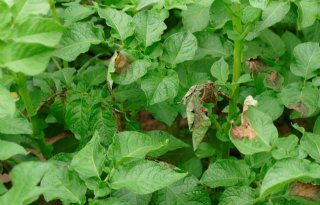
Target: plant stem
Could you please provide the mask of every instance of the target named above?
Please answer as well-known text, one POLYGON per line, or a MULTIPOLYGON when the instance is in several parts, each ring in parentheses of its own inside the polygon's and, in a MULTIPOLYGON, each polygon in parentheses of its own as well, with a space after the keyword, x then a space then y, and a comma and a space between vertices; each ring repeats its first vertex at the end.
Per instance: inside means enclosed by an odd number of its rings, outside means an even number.
POLYGON ((39 132, 39 128, 37 122, 36 116, 36 112, 32 104, 32 102, 30 96, 29 91, 27 87, 26 78, 24 74, 22 73, 18 73, 17 76, 18 91, 25 106, 28 114, 28 116, 32 125, 33 133, 33 135, 37 135, 41 132, 39 132))
POLYGON ((53 17, 53 19, 58 22, 60 21, 60 19, 58 13, 56 9, 54 0, 50 0, 50 3, 49 1, 51 10, 53 17))
POLYGON ((21 98, 24 104, 28 114, 28 117, 32 125, 33 135, 36 140, 38 144, 42 154, 46 157, 50 157, 51 155, 51 149, 45 142, 45 140, 42 134, 38 124, 37 113, 33 105, 31 100, 29 91, 27 87, 26 78, 24 74, 22 73, 18 73, 17 75, 17 79, 18 91, 21 98))
MULTIPOLYGON (((237 112, 237 102, 239 95, 239 85, 237 82, 240 76, 241 72, 241 64, 243 48, 243 39, 239 39, 234 41, 234 49, 233 56, 234 54, 233 71, 233 75, 230 96, 231 97, 229 105, 229 117, 231 118, 235 117, 235 116, 237 112)), ((241 23, 241 19, 237 16, 234 13, 240 13, 240 5, 236 5, 236 11, 232 14, 232 21, 234 29, 234 31, 240 34, 241 35, 243 31, 242 25, 241 23)))

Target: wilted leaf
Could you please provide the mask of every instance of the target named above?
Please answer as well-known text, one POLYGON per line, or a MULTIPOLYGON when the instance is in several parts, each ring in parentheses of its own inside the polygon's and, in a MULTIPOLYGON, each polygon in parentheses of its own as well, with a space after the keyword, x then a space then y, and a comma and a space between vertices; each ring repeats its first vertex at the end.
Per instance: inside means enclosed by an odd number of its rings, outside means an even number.
POLYGON ((318 185, 311 184, 309 183, 296 182, 292 184, 291 187, 289 194, 291 195, 298 196, 306 198, 313 200, 316 200, 320 198, 320 186, 318 185))
POLYGON ((270 88, 272 88, 272 89, 277 91, 281 90, 282 84, 284 80, 284 78, 276 71, 272 70, 272 72, 271 70, 267 76, 266 75, 265 81, 265 85, 270 88))

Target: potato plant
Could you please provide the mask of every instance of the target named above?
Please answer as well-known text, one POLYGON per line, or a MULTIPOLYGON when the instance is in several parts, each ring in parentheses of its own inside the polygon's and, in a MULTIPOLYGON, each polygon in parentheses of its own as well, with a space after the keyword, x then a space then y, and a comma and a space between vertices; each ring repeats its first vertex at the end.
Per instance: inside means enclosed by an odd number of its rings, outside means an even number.
POLYGON ((320 102, 319 98, 320 76, 320 0, 74 0, 0 0, 0 205, 50 204, 129 205, 254 205, 283 205, 320 204, 320 102))

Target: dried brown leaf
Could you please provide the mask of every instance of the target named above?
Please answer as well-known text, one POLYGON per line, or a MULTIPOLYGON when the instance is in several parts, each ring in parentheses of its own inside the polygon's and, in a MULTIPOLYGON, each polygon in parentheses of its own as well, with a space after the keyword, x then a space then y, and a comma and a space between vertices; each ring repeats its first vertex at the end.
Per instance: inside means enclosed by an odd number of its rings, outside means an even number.
POLYGON ((246 62, 246 64, 250 71, 255 74, 255 73, 259 73, 263 71, 265 66, 265 64, 259 59, 248 59, 246 62))
POLYGON ((320 187, 319 185, 315 185, 308 183, 296 182, 292 184, 289 194, 291 195, 298 196, 314 200, 316 200, 320 198, 320 187))
POLYGON ((275 90, 280 90, 281 88, 281 78, 280 74, 276 71, 272 70, 272 72, 271 70, 267 76, 266 75, 265 81, 266 85, 271 88, 275 90))
POLYGON ((124 52, 120 51, 119 53, 118 51, 118 54, 115 60, 115 65, 116 73, 118 73, 118 74, 122 72, 129 64, 128 58, 127 57, 124 52))
POLYGON ((306 107, 302 101, 298 101, 300 102, 293 104, 290 106, 288 107, 291 109, 295 110, 301 114, 301 115, 306 116, 307 116, 308 112, 308 108, 306 107))

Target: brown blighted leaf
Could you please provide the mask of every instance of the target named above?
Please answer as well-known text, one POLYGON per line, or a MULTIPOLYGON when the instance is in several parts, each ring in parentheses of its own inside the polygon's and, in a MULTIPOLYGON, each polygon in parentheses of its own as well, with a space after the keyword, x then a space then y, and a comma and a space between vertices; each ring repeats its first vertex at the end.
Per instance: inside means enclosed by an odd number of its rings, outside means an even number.
POLYGON ((302 101, 298 101, 300 102, 293 104, 290 106, 289 107, 289 108, 294 110, 298 112, 303 116, 307 116, 308 114, 308 109, 304 104, 302 101))
POLYGON ((272 72, 271 70, 267 76, 266 75, 265 82, 266 86, 271 88, 275 90, 280 90, 282 85, 281 85, 283 80, 281 75, 276 71, 272 70, 272 72))
POLYGON ((234 139, 236 139, 240 140, 244 138, 248 138, 250 140, 254 139, 257 135, 250 122, 247 118, 246 115, 246 111, 248 110, 249 106, 255 106, 257 105, 257 101, 252 98, 254 97, 250 96, 247 96, 247 98, 245 100, 243 108, 243 112, 241 114, 241 124, 238 126, 233 123, 232 122, 231 135, 234 139))
POLYGON ((246 62, 246 64, 250 71, 255 74, 255 73, 259 73, 263 71, 265 66, 265 65, 261 60, 257 59, 248 59, 246 62))
POLYGON ((118 74, 122 72, 129 64, 128 58, 127 57, 125 53, 121 51, 119 52, 118 53, 116 57, 115 62, 116 73, 118 73, 118 74))
POLYGON ((319 185, 315 185, 308 183, 296 182, 292 184, 289 194, 291 195, 298 196, 314 200, 320 199, 320 187, 319 185))
POLYGON ((156 161, 157 161, 160 166, 161 164, 161 166, 166 168, 173 169, 177 168, 177 167, 169 163, 163 161, 155 160, 156 161))
POLYGON ((207 116, 207 108, 203 106, 203 103, 207 101, 210 102, 213 95, 214 97, 213 91, 214 87, 212 82, 207 82, 207 83, 199 85, 192 86, 183 98, 181 102, 186 105, 187 119, 190 131, 192 131, 193 147, 195 151, 199 145, 204 137, 207 131, 211 124, 210 120, 207 116))
POLYGON ((214 83, 212 82, 208 82, 203 85, 202 95, 200 100, 203 102, 209 103, 207 102, 212 102, 214 95, 214 83))

